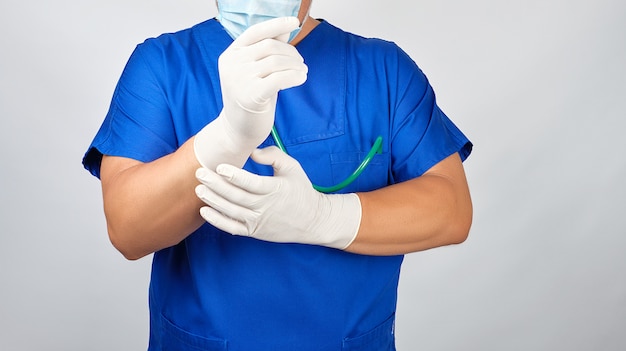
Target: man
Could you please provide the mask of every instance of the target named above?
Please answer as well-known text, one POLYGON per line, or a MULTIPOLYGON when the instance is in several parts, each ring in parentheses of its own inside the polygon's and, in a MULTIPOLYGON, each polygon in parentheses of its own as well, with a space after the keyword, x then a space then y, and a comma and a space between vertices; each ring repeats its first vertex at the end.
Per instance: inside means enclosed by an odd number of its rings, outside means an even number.
POLYGON ((150 39, 137 47, 120 78, 109 113, 83 161, 87 169, 101 178, 109 237, 116 248, 130 260, 154 253, 150 295, 151 325, 149 350, 393 350, 396 291, 403 254, 463 242, 471 225, 472 207, 462 162, 471 152, 471 144, 437 106, 431 86, 412 60, 392 43, 359 37, 308 16, 311 0, 219 0, 219 16, 187 30, 150 39), (345 179, 364 158, 377 136, 383 137, 379 152, 355 181, 333 195, 314 191, 312 184, 329 185, 345 179), (290 155, 276 148, 269 134, 275 124, 290 155))

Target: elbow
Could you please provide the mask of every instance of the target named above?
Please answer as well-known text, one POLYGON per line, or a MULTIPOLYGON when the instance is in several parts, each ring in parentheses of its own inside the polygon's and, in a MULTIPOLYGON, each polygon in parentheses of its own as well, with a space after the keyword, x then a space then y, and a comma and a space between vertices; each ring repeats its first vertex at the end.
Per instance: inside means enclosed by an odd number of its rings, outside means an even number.
POLYGON ((136 224, 131 220, 132 216, 128 214, 128 209, 119 206, 105 197, 104 206, 104 212, 109 240, 115 249, 123 255, 128 261, 135 261, 149 254, 142 249, 137 233, 139 233, 136 224))
POLYGON ((458 212, 461 212, 455 216, 454 220, 450 221, 450 226, 448 229, 450 244, 460 244, 464 242, 468 239, 472 223, 473 217, 473 212, 471 204, 458 212))
POLYGON ((145 256, 145 255, 135 248, 123 234, 118 231, 114 230, 112 225, 108 224, 108 233, 109 239, 114 248, 123 255, 126 259, 130 261, 134 261, 139 259, 145 256))
POLYGON ((471 225, 462 225, 464 226, 459 225, 454 229, 450 231, 449 238, 449 244, 453 245, 457 244, 461 244, 467 240, 469 236, 470 226, 471 225))
POLYGON ((114 248, 118 251, 128 260, 132 261, 137 260, 147 255, 147 253, 141 251, 139 246, 137 244, 137 240, 133 235, 132 225, 127 221, 125 216, 116 215, 115 211, 111 211, 107 207, 105 202, 105 214, 108 236, 110 241, 114 248))

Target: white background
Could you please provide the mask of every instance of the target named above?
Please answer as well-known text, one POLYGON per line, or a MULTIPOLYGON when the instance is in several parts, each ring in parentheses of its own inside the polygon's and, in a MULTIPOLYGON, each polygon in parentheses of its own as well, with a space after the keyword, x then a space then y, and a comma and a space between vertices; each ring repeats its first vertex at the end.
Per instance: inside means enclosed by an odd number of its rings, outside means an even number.
MULTIPOLYGON (((440 106, 475 143, 474 152, 465 164, 475 204, 475 220, 469 239, 464 244, 408 255, 403 267, 396 330, 398 350, 626 350, 626 210, 626 168, 623 133, 626 123, 626 3, 622 0, 532 0, 524 1, 478 0, 397 1, 315 0, 310 14, 354 33, 393 40, 408 52, 428 76, 437 93, 440 106)), ((112 1, 69 0, 35 1, 3 0, 0 6, 0 346, 0 350, 145 350, 148 330, 147 291, 150 258, 128 263, 111 247, 106 236, 98 181, 81 168, 81 158, 105 115, 116 82, 134 46, 148 37, 185 28, 216 15, 213 1, 116 0, 112 1)))

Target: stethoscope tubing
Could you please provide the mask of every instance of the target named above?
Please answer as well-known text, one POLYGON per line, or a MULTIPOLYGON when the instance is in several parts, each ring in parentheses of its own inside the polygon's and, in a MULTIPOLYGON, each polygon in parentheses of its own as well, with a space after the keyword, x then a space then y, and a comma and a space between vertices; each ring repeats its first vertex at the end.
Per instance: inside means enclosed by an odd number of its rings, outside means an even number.
MULTIPOLYGON (((382 154, 382 143, 383 139, 382 136, 378 136, 368 153, 360 164, 351 175, 341 182, 335 185, 326 187, 313 184, 313 188, 324 193, 332 193, 343 189, 355 181, 370 163, 376 154, 382 154)), ((275 126, 272 126, 271 134, 277 147, 282 151, 288 154, 288 153, 277 131, 275 126)))

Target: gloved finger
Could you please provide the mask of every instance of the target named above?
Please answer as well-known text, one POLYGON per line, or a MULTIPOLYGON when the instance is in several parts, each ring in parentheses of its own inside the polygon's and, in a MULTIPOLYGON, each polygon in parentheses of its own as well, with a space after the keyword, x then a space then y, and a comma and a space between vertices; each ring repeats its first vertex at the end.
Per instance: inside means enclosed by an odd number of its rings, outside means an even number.
POLYGON ((232 201, 238 203, 243 206, 248 206, 259 201, 258 197, 273 193, 278 187, 278 182, 273 177, 261 176, 254 174, 228 164, 219 164, 216 169, 216 173, 220 175, 231 184, 249 195, 244 194, 233 191, 228 194, 224 194, 232 201))
POLYGON ((239 47, 247 46, 265 39, 278 38, 287 33, 287 34, 298 28, 300 24, 298 17, 279 17, 256 24, 250 27, 245 31, 234 41, 232 45, 239 47))
MULTIPOLYGON (((222 223, 227 219, 242 223, 246 230, 240 229, 232 233, 233 228, 229 227, 228 232, 233 234, 250 233, 254 232, 259 221, 259 216, 263 215, 256 208, 261 203, 258 201, 251 201, 254 196, 248 194, 245 201, 249 207, 239 205, 239 204, 226 198, 206 185, 201 184, 196 187, 196 195, 214 211, 224 218, 221 219, 214 219, 215 221, 219 220, 222 223)), ((231 196, 233 193, 227 192, 231 196)), ((214 212, 213 217, 217 216, 214 212)), ((221 224, 223 226, 226 224, 221 224)))
MULTIPOLYGON (((196 172, 196 177, 202 184, 196 187, 196 195, 207 204, 232 217, 241 218, 246 215, 245 210, 251 208, 256 203, 258 203, 258 195, 236 184, 234 184, 221 175, 204 168, 199 168, 196 172)), ((256 176, 246 171, 232 167, 244 173, 240 178, 247 179, 251 176, 256 176)))
POLYGON ((200 215, 210 224, 221 230, 234 235, 242 235, 247 236, 249 235, 248 230, 244 223, 238 221, 228 217, 208 206, 200 208, 200 215))
POLYGON ((288 71, 300 71, 308 74, 308 66, 304 62, 302 56, 276 55, 270 55, 256 62, 254 68, 257 77, 264 78, 275 72, 288 71))
POLYGON ((273 39, 275 39, 281 42, 288 43, 289 38, 290 36, 290 32, 279 35, 273 39))
POLYGON ((240 47, 228 53, 228 55, 234 55, 240 57, 242 61, 258 61, 267 57, 277 55, 298 58, 303 61, 304 61, 301 55, 296 48, 292 45, 272 39, 265 39, 246 47, 240 47))
POLYGON ((263 102, 268 100, 275 95, 278 91, 301 85, 307 80, 307 72, 299 70, 291 70, 287 71, 274 72, 257 82, 258 86, 258 90, 256 96, 250 96, 254 101, 263 102))
POLYGON ((238 210, 234 204, 233 204, 214 192, 209 186, 202 184, 196 186, 195 190, 196 196, 206 204, 216 210, 231 217, 233 217, 238 210))
POLYGON ((206 168, 202 167, 197 169, 195 175, 197 180, 201 183, 205 185, 211 185, 216 186, 213 184, 219 183, 223 183, 221 184, 227 185, 223 178, 213 171, 206 168))

